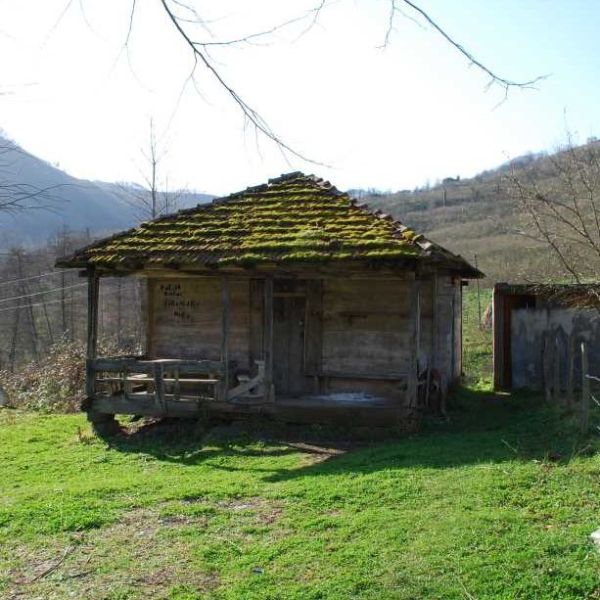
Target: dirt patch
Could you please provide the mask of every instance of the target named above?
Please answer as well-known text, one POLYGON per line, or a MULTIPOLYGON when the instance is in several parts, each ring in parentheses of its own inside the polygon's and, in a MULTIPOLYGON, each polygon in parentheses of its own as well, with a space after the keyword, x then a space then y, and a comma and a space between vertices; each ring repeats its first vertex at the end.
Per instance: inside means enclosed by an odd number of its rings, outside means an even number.
POLYGON ((114 597, 164 599, 172 587, 181 586, 200 592, 206 592, 220 585, 218 573, 205 572, 190 564, 190 546, 185 536, 161 535, 176 528, 185 528, 205 521, 204 517, 181 515, 161 517, 156 509, 137 509, 125 514, 112 526, 74 535, 44 540, 45 547, 33 549, 23 547, 11 549, 11 555, 20 555, 19 566, 7 574, 8 585, 0 595, 7 598, 35 598, 54 599, 74 597, 98 600, 114 597))

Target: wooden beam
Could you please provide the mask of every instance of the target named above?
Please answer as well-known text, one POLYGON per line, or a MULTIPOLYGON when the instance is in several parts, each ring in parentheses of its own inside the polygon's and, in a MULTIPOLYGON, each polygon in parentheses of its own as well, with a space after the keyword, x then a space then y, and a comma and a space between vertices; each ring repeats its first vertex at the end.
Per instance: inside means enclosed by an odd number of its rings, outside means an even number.
POLYGON ((249 283, 249 366, 252 371, 255 367, 257 360, 263 361, 264 307, 264 279, 251 279, 249 283))
POLYGON ((432 278, 431 290, 432 288, 431 307, 432 312, 431 321, 431 337, 430 344, 431 344, 429 361, 427 375, 425 398, 425 409, 429 409, 430 392, 433 370, 436 366, 437 356, 438 320, 437 295, 438 297, 438 281, 437 276, 435 273, 432 278))
POLYGON ((322 315, 323 309, 323 285, 322 280, 310 280, 307 282, 306 305, 305 330, 304 343, 304 368, 306 374, 314 376, 320 374, 322 369, 322 355, 323 333, 322 315))
POLYGON ((576 343, 575 336, 572 332, 568 337, 567 356, 567 383, 566 402, 569 407, 573 405, 574 399, 575 361, 576 343))
POLYGON ((274 401, 273 386, 273 278, 266 278, 264 286, 264 321, 263 332, 264 344, 263 353, 265 369, 265 383, 264 387, 265 401, 274 401))
POLYGON ((87 324, 86 377, 86 396, 91 399, 94 395, 95 387, 95 371, 92 367, 92 361, 96 358, 97 350, 98 326, 98 310, 99 288, 99 278, 93 268, 88 269, 88 287, 87 310, 87 324))
POLYGON ((88 304, 87 327, 87 358, 92 359, 96 358, 97 348, 98 326, 98 310, 99 288, 99 278, 92 267, 88 272, 88 304))
POLYGON ((494 389, 499 390, 506 387, 505 383, 504 364, 503 360, 504 356, 504 345, 506 342, 503 337, 504 327, 504 298, 499 287, 495 286, 493 293, 492 307, 493 321, 492 319, 493 335, 493 369, 494 389))
POLYGON ((223 389, 222 398, 226 399, 229 386, 229 341, 230 319, 230 298, 228 278, 224 276, 221 280, 222 290, 222 322, 221 345, 221 361, 224 366, 223 389))
MULTIPOLYGON (((155 355, 155 331, 154 327, 155 323, 155 304, 156 282, 150 279, 146 279, 145 282, 146 311, 145 318, 145 326, 146 330, 145 341, 145 351, 147 356, 153 358, 155 355)), ((142 311, 143 309, 143 302, 142 304, 142 311)))
POLYGON ((411 407, 417 407, 418 379, 418 356, 419 348, 420 318, 420 284, 418 280, 414 280, 410 287, 410 311, 409 326, 410 330, 409 347, 411 352, 407 386, 408 404, 411 407))

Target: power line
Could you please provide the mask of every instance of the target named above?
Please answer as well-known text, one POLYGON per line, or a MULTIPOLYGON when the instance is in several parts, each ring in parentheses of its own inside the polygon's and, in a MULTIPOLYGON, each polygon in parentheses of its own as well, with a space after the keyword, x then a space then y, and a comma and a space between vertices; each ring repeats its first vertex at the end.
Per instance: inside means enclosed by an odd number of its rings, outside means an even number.
POLYGON ((54 275, 58 275, 62 273, 61 271, 54 271, 52 272, 47 272, 39 275, 26 277, 7 281, 3 282, 0 282, 0 286, 5 286, 24 281, 46 277, 54 275))
POLYGON ((53 293, 59 291, 86 286, 88 282, 83 282, 85 283, 80 283, 69 286, 60 287, 54 288, 50 290, 46 290, 24 295, 12 297, 8 298, 0 299, 0 303, 32 297, 42 295, 53 293))
MULTIPOLYGON (((29 307, 34 307, 52 304, 62 302, 62 299, 59 298, 59 299, 46 302, 40 302, 29 305, 29 307)), ((9 307, 0 309, 0 313, 13 310, 11 311, 17 310, 23 308, 25 308, 25 306, 21 306, 17 305, 18 306, 9 307)))

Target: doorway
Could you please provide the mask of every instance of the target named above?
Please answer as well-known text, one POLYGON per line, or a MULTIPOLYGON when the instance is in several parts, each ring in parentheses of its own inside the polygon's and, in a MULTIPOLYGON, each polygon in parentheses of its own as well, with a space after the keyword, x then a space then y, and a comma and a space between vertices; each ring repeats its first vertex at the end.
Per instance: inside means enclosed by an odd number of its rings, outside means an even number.
POLYGON ((304 346, 306 299, 306 286, 304 281, 290 280, 275 280, 273 298, 273 380, 277 395, 293 397, 305 394, 306 380, 304 372, 304 346))

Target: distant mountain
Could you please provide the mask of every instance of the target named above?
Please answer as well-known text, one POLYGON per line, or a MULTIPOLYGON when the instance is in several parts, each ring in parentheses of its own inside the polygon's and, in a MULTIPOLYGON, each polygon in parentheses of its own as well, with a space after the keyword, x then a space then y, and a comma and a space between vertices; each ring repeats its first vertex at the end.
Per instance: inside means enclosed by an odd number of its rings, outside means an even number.
MULTIPOLYGON (((24 211, 0 211, 0 249, 15 245, 35 245, 42 244, 65 227, 72 231, 88 231, 94 237, 131 227, 140 221, 140 211, 131 198, 144 192, 143 188, 130 184, 118 184, 78 179, 34 156, 0 135, 0 190, 8 185, 32 191, 44 190, 40 195, 34 194, 26 202, 30 208, 24 211)), ((210 201, 214 197, 203 193, 186 192, 176 195, 179 209, 210 201)))

